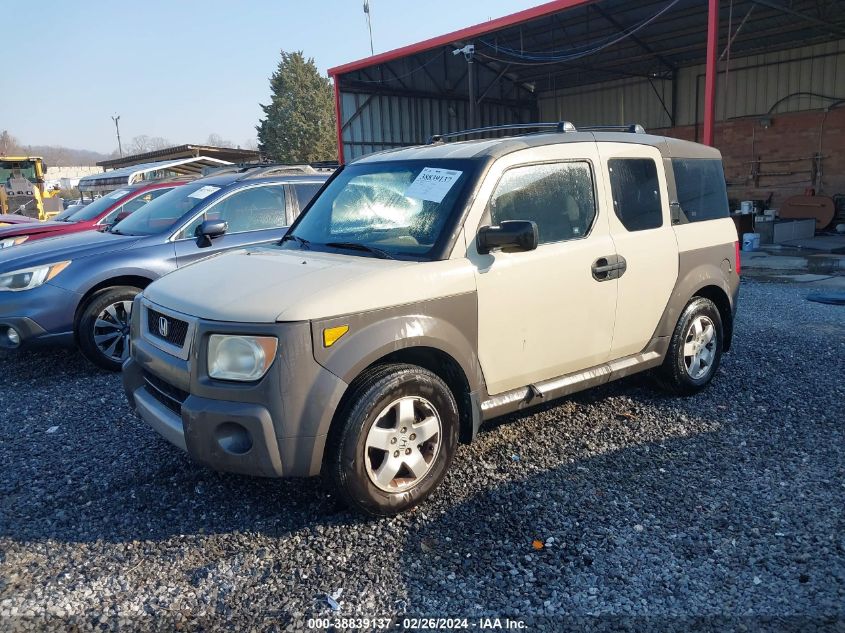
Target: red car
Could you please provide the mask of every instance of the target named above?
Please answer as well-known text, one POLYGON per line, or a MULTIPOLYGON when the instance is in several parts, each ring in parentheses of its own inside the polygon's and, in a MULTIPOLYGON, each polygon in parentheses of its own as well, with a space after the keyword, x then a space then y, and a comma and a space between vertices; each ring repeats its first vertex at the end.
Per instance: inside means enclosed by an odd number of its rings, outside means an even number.
POLYGON ((26 242, 84 231, 102 229, 127 216, 155 198, 189 181, 189 177, 171 180, 144 182, 127 185, 92 202, 63 220, 57 221, 12 223, 4 225, 0 224, 0 251, 26 242))

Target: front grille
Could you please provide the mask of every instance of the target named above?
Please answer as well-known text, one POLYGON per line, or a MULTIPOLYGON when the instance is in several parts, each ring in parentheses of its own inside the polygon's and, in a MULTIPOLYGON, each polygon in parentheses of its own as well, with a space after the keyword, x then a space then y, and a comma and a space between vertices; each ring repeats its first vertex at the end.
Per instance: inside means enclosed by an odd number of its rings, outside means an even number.
POLYGON ((144 372, 144 377, 147 392, 163 405, 178 415, 181 415, 181 406, 190 394, 172 385, 148 372, 144 372))
POLYGON ((147 327, 149 334, 157 338, 165 341, 177 347, 183 348, 189 327, 187 322, 159 312, 151 308, 147 308, 147 327))

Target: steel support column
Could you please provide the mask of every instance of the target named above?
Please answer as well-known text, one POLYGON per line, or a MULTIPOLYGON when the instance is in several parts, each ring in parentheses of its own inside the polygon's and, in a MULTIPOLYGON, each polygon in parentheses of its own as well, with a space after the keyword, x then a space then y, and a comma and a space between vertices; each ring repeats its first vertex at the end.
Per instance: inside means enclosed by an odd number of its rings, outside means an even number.
POLYGON ((344 150, 342 126, 341 103, 339 85, 339 77, 334 75, 334 96, 335 104, 336 126, 337 143, 338 153, 338 161, 341 166, 344 162, 343 150, 344 150))
POLYGON ((715 97, 717 73, 717 54, 719 19, 719 0, 709 0, 706 64, 704 106, 704 132, 703 143, 710 146, 714 146, 715 104, 715 97))

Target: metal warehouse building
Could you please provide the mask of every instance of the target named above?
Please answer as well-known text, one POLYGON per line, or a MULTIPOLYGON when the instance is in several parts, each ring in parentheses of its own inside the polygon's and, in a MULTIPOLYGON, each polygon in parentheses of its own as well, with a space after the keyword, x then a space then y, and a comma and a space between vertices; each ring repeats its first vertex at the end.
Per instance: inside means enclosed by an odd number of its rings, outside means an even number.
POLYGON ((722 150, 731 198, 772 198, 777 201, 810 188, 827 195, 845 193, 845 106, 845 71, 845 13, 837 0, 557 0, 515 14, 331 69, 335 90, 341 161, 388 148, 425 142, 432 134, 496 124, 567 120, 577 125, 642 123, 649 131, 712 144, 722 150))

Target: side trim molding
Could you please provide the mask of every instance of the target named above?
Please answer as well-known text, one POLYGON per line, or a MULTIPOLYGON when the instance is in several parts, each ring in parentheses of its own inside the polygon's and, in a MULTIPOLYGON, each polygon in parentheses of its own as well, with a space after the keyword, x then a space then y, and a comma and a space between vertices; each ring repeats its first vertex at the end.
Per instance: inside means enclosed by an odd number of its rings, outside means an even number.
POLYGON ((481 411, 484 421, 493 418, 569 395, 573 393, 606 383, 612 380, 655 367, 662 362, 663 355, 655 347, 662 347, 657 339, 643 352, 605 363, 580 372, 570 374, 516 389, 488 398, 481 403, 481 411))

